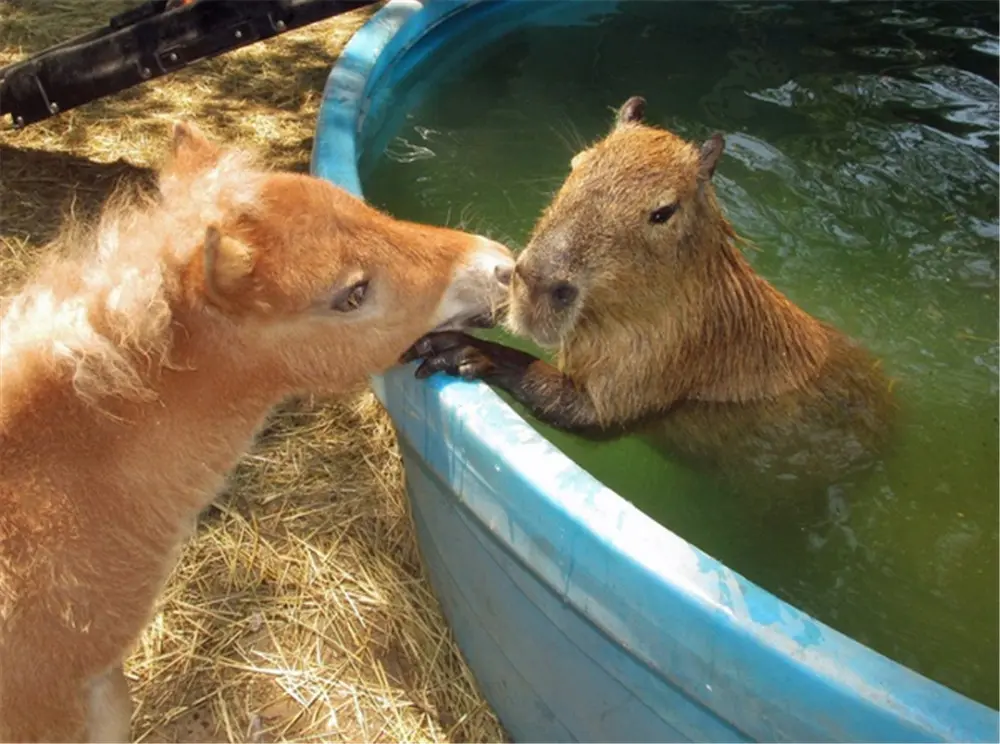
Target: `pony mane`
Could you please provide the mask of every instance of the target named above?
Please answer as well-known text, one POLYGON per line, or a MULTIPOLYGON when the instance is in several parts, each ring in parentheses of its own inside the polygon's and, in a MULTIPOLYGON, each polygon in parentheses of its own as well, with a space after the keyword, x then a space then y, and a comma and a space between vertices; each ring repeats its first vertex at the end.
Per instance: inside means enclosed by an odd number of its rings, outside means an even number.
POLYGON ((157 396, 150 383, 154 374, 171 363, 174 308, 180 298, 182 272, 202 244, 207 226, 253 210, 262 174, 251 170, 250 156, 241 152, 225 152, 209 170, 192 174, 161 174, 158 192, 120 187, 107 202, 96 224, 87 225, 71 216, 58 236, 43 249, 48 259, 14 294, 0 300, 0 365, 8 371, 32 358, 32 375, 68 375, 79 398, 96 405, 105 397, 150 401, 157 396))

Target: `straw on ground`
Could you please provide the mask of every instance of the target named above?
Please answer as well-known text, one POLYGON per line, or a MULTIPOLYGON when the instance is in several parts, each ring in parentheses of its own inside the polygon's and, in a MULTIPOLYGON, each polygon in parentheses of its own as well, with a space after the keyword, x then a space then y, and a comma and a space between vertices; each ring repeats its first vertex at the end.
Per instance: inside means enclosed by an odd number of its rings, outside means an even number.
MULTIPOLYGON (((127 665, 136 707, 132 735, 144 741, 499 741, 505 734, 477 691, 447 629, 422 570, 402 486, 402 471, 390 422, 372 394, 345 401, 299 400, 282 407, 201 523, 170 581, 158 611, 127 665)), ((149 183, 150 169, 160 159, 170 120, 190 116, 215 138, 252 145, 277 167, 306 170, 322 87, 331 64, 352 33, 372 12, 365 9, 254 45, 16 132, 5 122, 0 133, 0 293, 10 290, 31 269, 58 228, 60 212, 92 214, 121 179, 149 183)), ((0 5, 0 65, 6 65, 73 35, 92 30, 138 0, 11 0, 0 5)))

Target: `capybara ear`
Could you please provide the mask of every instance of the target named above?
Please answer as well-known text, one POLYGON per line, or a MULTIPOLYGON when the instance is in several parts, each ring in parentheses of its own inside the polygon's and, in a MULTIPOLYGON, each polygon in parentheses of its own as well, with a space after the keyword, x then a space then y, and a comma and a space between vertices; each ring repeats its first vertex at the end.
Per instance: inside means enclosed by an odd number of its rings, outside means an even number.
POLYGON ((722 133, 714 133, 711 137, 702 144, 699 156, 699 180, 703 182, 710 180, 714 174, 718 162, 724 150, 724 139, 722 133))
POLYGON ((248 288, 250 276, 253 272, 255 256, 252 247, 241 241, 223 234, 216 225, 211 225, 206 230, 203 249, 204 285, 207 299, 220 308, 228 308, 236 304, 236 297, 241 291, 248 288))
POLYGON ((163 170, 175 175, 181 175, 206 170, 214 165, 218 160, 223 149, 209 140, 200 129, 193 122, 179 121, 173 124, 171 133, 168 162, 163 170))
POLYGON ((645 112, 646 102, 644 98, 640 96, 632 96, 622 105, 617 114, 616 123, 616 128, 629 124, 642 122, 645 112))

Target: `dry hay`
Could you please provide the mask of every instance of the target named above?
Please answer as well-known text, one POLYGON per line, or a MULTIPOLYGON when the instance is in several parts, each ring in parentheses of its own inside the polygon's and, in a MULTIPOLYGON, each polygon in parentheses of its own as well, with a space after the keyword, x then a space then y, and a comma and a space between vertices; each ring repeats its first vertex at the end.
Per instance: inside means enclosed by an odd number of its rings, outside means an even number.
MULTIPOLYGON (((132 735, 144 741, 500 741, 505 735, 479 694, 447 630, 422 570, 405 501, 399 457, 389 419, 370 392, 348 401, 301 400, 282 407, 231 480, 230 487, 207 512, 170 581, 157 614, 127 665, 136 707, 132 735)), ((306 170, 322 87, 330 67, 348 37, 372 12, 366 8, 211 60, 17 132, 5 121, 0 130, 0 289, 8 288, 30 269, 57 228, 60 213, 92 214, 120 180, 146 182, 162 151, 169 120, 191 116, 216 138, 253 145, 276 166, 306 170)), ((52 44, 105 24, 109 17, 140 0, 10 0, 0 3, 0 66, 52 44)))

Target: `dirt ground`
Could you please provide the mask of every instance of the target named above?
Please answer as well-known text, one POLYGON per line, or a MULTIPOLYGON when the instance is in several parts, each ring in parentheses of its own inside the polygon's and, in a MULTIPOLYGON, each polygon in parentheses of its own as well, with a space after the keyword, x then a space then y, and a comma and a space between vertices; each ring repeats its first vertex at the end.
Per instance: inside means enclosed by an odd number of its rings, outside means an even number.
MULTIPOLYGON (((479 693, 449 634, 423 573, 406 504, 399 458, 389 420, 371 393, 347 401, 303 400, 284 405, 232 477, 228 489, 205 514, 170 581, 157 613, 127 664, 135 707, 133 735, 138 741, 500 741, 505 735, 479 693)), ((0 128, 0 291, 10 292, 44 253, 64 214, 91 215, 121 179, 149 182, 174 118, 191 118, 217 139, 252 146, 278 167, 306 171, 323 83, 343 44, 372 11, 364 9, 259 43, 15 132, 6 118, 0 128)), ((104 25, 111 16, 140 0, 8 0, 0 3, 0 67, 57 42, 104 25)))

